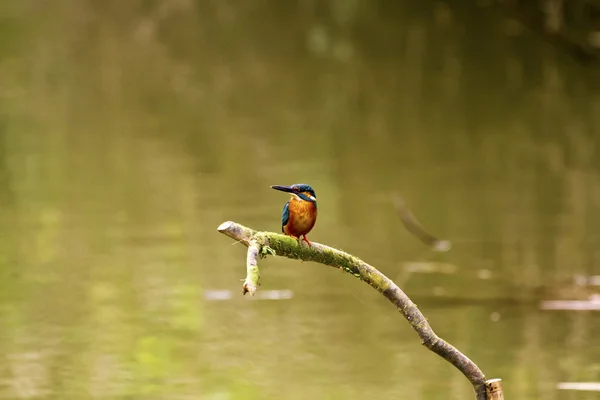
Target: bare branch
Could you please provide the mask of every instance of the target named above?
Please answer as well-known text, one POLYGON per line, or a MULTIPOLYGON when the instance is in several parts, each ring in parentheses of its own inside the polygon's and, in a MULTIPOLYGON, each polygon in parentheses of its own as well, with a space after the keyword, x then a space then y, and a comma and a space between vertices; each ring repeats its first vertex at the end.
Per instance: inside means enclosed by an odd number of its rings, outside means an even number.
POLYGON ((356 257, 328 246, 313 242, 311 246, 304 245, 290 237, 271 232, 258 232, 229 220, 218 227, 218 231, 248 246, 247 269, 247 277, 244 283, 244 292, 254 293, 258 284, 259 274, 256 262, 258 257, 273 254, 290 258, 321 263, 344 271, 360 279, 382 293, 401 313, 420 337, 423 345, 449 362, 465 375, 472 385, 475 391, 477 400, 486 400, 486 379, 481 370, 467 357, 450 344, 436 335, 426 319, 417 307, 396 284, 375 268, 356 257))

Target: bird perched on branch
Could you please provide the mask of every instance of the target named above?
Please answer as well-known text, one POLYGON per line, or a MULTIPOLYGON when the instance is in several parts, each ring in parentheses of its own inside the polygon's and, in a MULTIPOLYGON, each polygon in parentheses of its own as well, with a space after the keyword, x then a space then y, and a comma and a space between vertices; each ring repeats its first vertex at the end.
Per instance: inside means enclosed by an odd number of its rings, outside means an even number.
POLYGON ((273 185, 271 188, 284 192, 291 193, 291 199, 285 204, 282 214, 282 232, 298 240, 302 236, 304 241, 310 246, 310 242, 305 236, 310 232, 314 226, 317 218, 317 202, 315 193, 311 186, 304 184, 295 184, 290 186, 273 185))

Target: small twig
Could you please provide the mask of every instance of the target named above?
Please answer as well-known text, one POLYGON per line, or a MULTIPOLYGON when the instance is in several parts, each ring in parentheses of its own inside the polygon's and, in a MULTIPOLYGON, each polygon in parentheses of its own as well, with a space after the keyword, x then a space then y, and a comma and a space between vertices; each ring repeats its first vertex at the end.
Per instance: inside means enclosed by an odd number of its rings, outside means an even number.
POLYGON ((407 207, 402 197, 398 194, 395 195, 394 202, 395 208, 402 222, 408 231, 414 235, 423 243, 430 247, 434 250, 440 252, 450 251, 451 245, 450 241, 439 239, 426 231, 420 223, 407 207))
POLYGON ((316 262, 340 269, 358 278, 376 289, 392 302, 406 319, 422 340, 423 345, 449 362, 465 375, 472 385, 475 391, 477 400, 486 400, 486 379, 481 370, 467 357, 450 344, 436 335, 426 319, 417 307, 397 285, 375 268, 356 257, 336 249, 314 242, 309 246, 303 245, 290 237, 271 232, 258 232, 229 220, 218 227, 218 231, 236 240, 240 241, 249 247, 247 257, 247 276, 244 282, 244 292, 254 293, 259 284, 258 257, 273 254, 299 260, 316 262))

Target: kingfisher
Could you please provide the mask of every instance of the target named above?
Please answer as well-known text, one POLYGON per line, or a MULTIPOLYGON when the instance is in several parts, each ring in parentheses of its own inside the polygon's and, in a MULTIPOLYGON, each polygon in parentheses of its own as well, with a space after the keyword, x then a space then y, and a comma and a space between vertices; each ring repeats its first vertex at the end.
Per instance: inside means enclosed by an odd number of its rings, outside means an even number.
POLYGON ((302 235, 304 241, 310 246, 310 242, 305 236, 310 232, 316 223, 317 215, 317 202, 315 192, 312 187, 306 184, 295 184, 290 186, 273 185, 271 188, 284 192, 291 193, 291 199, 284 205, 282 213, 282 232, 292 237, 298 241, 302 235))

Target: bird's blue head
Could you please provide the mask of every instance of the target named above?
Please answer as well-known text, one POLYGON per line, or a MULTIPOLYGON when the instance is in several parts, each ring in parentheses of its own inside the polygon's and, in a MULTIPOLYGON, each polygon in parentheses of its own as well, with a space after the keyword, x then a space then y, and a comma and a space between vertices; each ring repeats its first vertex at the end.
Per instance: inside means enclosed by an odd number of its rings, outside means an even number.
POLYGON ((310 185, 304 184, 293 184, 295 185, 287 186, 275 185, 271 186, 271 188, 282 191, 290 193, 298 198, 302 200, 311 202, 316 204, 316 196, 315 192, 310 185))

